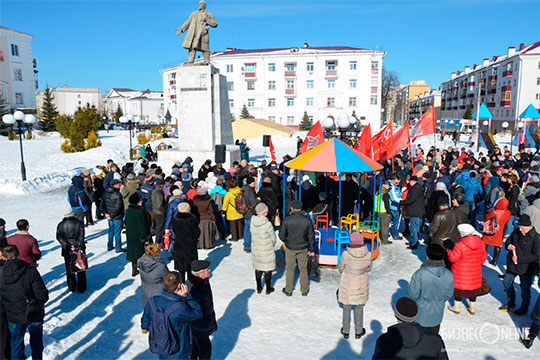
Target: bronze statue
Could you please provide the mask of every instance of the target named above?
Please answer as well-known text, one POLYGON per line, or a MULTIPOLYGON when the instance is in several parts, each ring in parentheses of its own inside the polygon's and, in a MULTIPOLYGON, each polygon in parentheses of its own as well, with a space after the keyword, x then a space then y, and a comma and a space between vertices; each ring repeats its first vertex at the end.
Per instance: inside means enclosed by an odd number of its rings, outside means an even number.
POLYGON ((196 51, 199 51, 203 53, 204 60, 204 64, 208 65, 210 62, 209 39, 208 31, 210 26, 216 28, 218 24, 213 15, 206 11, 206 2, 202 0, 199 3, 199 10, 192 13, 187 21, 180 27, 176 29, 176 36, 188 30, 183 42, 182 47, 189 50, 188 60, 184 64, 193 64, 195 59, 196 51))

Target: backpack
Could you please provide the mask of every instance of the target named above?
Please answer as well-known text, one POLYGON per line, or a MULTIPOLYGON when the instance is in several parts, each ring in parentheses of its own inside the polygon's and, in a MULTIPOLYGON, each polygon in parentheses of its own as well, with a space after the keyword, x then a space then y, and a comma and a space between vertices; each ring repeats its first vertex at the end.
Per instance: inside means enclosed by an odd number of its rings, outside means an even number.
POLYGON ((179 334, 177 334, 170 321, 169 316, 183 305, 182 301, 175 304, 165 310, 155 306, 154 298, 150 298, 149 300, 153 313, 152 319, 150 324, 149 333, 149 347, 152 352, 159 355, 169 355, 177 353, 179 350, 179 334))
POLYGON ((246 204, 246 203, 243 192, 242 192, 238 194, 235 199, 235 208, 238 213, 243 215, 247 213, 249 210, 246 204))
POLYGON ((486 235, 494 235, 499 232, 500 228, 500 226, 497 221, 496 216, 496 211, 495 209, 494 217, 491 219, 484 222, 483 229, 483 234, 486 235))

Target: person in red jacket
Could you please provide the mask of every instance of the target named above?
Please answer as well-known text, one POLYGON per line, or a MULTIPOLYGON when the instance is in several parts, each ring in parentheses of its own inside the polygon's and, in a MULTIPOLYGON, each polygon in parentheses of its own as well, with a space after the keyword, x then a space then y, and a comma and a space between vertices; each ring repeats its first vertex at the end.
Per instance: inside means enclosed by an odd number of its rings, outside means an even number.
POLYGON ((452 249, 448 250, 448 257, 452 264, 452 271, 454 278, 454 305, 447 308, 451 311, 459 315, 461 302, 464 297, 469 299, 469 306, 467 309, 471 315, 475 315, 475 308, 476 298, 478 291, 482 286, 482 265, 487 258, 487 253, 483 241, 472 225, 468 224, 461 224, 457 226, 461 239, 452 249))
POLYGON ((28 233, 29 228, 29 224, 28 220, 24 219, 19 219, 16 224, 18 231, 14 234, 7 238, 8 244, 16 246, 19 252, 19 259, 33 266, 37 267, 37 260, 41 258, 41 252, 38 246, 37 240, 33 236, 28 233))
POLYGON ((508 222, 511 218, 511 213, 508 209, 509 202, 507 198, 503 197, 497 200, 494 206, 494 209, 485 215, 485 221, 489 221, 495 217, 499 226, 499 230, 495 234, 491 235, 483 235, 482 239, 486 245, 486 251, 488 246, 493 246, 494 248, 492 260, 489 264, 497 265, 497 261, 500 253, 503 241, 503 237, 505 232, 505 227, 508 222))

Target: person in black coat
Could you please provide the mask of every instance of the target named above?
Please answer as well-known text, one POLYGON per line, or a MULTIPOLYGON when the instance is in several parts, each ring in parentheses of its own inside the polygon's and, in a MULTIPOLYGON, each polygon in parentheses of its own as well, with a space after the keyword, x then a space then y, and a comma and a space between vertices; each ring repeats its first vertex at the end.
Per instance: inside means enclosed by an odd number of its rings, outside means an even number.
POLYGON ((191 271, 191 262, 198 259, 197 246, 198 240, 201 233, 196 216, 190 213, 191 207, 186 201, 178 205, 178 211, 174 216, 172 222, 172 230, 174 234, 182 234, 175 236, 174 241, 173 256, 175 269, 180 273, 182 281, 183 283, 185 280, 185 273, 191 271))
MULTIPOLYGON (((11 336, 9 331, 7 315, 4 303, 0 296, 0 360, 9 359, 11 358, 11 348, 10 344, 11 340, 11 336)), ((0 259, 0 279, 4 278, 3 277, 3 267, 5 263, 4 259, 0 259)), ((4 220, 0 218, 0 233, 5 225, 4 220)), ((8 245, 6 244, 0 246, 0 258, 2 255, 2 250, 8 245)), ((0 294, 2 290, 2 284, 0 280, 0 294)), ((0 234, 0 238, 3 236, 0 234)), ((5 241, 5 235, 4 238, 5 241)))
POLYGON ((94 171, 93 183, 94 191, 94 201, 96 205, 96 219, 100 220, 105 218, 101 208, 101 201, 104 191, 103 183, 102 170, 97 167, 94 171))
POLYGON ((440 335, 428 331, 419 324, 415 322, 418 316, 418 308, 416 303, 413 299, 406 297, 399 298, 395 305, 394 314, 399 323, 388 328, 386 333, 378 337, 376 344, 373 359, 439 359, 443 360, 448 358, 444 342, 440 335))
POLYGON ((193 347, 190 359, 211 359, 212 347, 209 336, 217 330, 217 325, 214 308, 212 291, 209 283, 210 269, 210 262, 205 260, 194 260, 191 264, 191 272, 188 273, 188 279, 192 286, 190 290, 191 295, 201 307, 203 313, 203 317, 197 320, 191 322, 193 338, 193 347))
POLYGON ((198 172, 198 180, 201 181, 205 181, 208 175, 212 170, 211 163, 212 161, 209 159, 205 161, 205 162, 201 167, 198 172))
POLYGON ((417 176, 411 176, 409 183, 411 186, 407 194, 406 199, 401 201, 400 203, 403 209, 403 216, 410 219, 409 221, 410 232, 411 236, 409 249, 413 250, 418 247, 418 234, 419 234, 422 221, 422 217, 426 214, 424 203, 424 196, 423 187, 418 182, 417 176))
POLYGON ((24 348, 24 338, 27 328, 30 334, 30 345, 33 359, 41 359, 43 350, 43 340, 42 335, 43 331, 44 307, 49 298, 48 291, 36 267, 31 266, 18 258, 19 253, 16 246, 11 245, 4 248, 2 255, 2 259, 6 261, 3 267, 3 281, 0 295, 6 309, 8 324, 11 336, 11 359, 25 359, 24 348))
POLYGON ((108 235, 108 245, 107 247, 108 251, 113 250, 113 237, 115 241, 115 250, 117 253, 126 252, 126 249, 122 249, 121 244, 121 235, 124 213, 124 203, 123 198, 119 190, 121 186, 121 182, 115 179, 111 183, 111 187, 106 188, 102 200, 102 209, 108 221, 109 228, 108 235))
POLYGON ((84 178, 80 176, 74 176, 72 179, 72 184, 68 190, 68 200, 72 209, 74 213, 75 217, 84 223, 85 216, 85 212, 88 210, 88 206, 91 204, 85 193, 84 188, 84 178))
POLYGON ((276 211, 279 207, 279 198, 272 185, 272 181, 270 177, 265 177, 257 195, 260 199, 261 202, 265 203, 268 207, 268 214, 267 216, 271 224, 274 224, 275 217, 276 211))
POLYGON ((82 271, 77 273, 77 276, 70 271, 71 253, 75 251, 81 251, 85 252, 85 235, 84 224, 75 218, 71 209, 68 208, 62 221, 57 226, 56 238, 62 247, 61 253, 64 259, 66 271, 66 275, 68 287, 72 293, 76 290, 80 293, 85 292, 87 285, 86 272, 82 271))

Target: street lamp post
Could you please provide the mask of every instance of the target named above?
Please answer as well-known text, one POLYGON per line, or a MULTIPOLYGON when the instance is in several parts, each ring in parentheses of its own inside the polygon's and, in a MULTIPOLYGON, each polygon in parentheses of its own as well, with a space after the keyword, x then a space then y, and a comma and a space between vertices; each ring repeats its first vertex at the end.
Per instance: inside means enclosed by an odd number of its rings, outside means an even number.
POLYGON ((19 138, 20 147, 21 163, 21 173, 22 181, 26 181, 26 172, 23 153, 22 137, 24 133, 23 123, 30 127, 36 122, 35 116, 31 114, 26 115, 21 111, 15 111, 13 115, 11 114, 7 114, 2 117, 2 121, 13 129, 16 122, 16 128, 19 138))
POLYGON ((340 138, 343 142, 344 141, 347 129, 349 128, 350 124, 350 118, 348 114, 344 112, 341 112, 338 116, 336 123, 340 130, 340 138))
POLYGON ((325 130, 325 138, 330 138, 330 130, 334 125, 334 120, 331 116, 328 117, 322 121, 322 126, 325 130))
POLYGON ((129 155, 130 160, 133 160, 132 139, 132 129, 136 123, 140 122, 140 117, 138 116, 129 115, 127 116, 123 116, 119 119, 121 123, 126 124, 129 130, 129 134, 130 146, 129 152, 130 156, 129 155))

